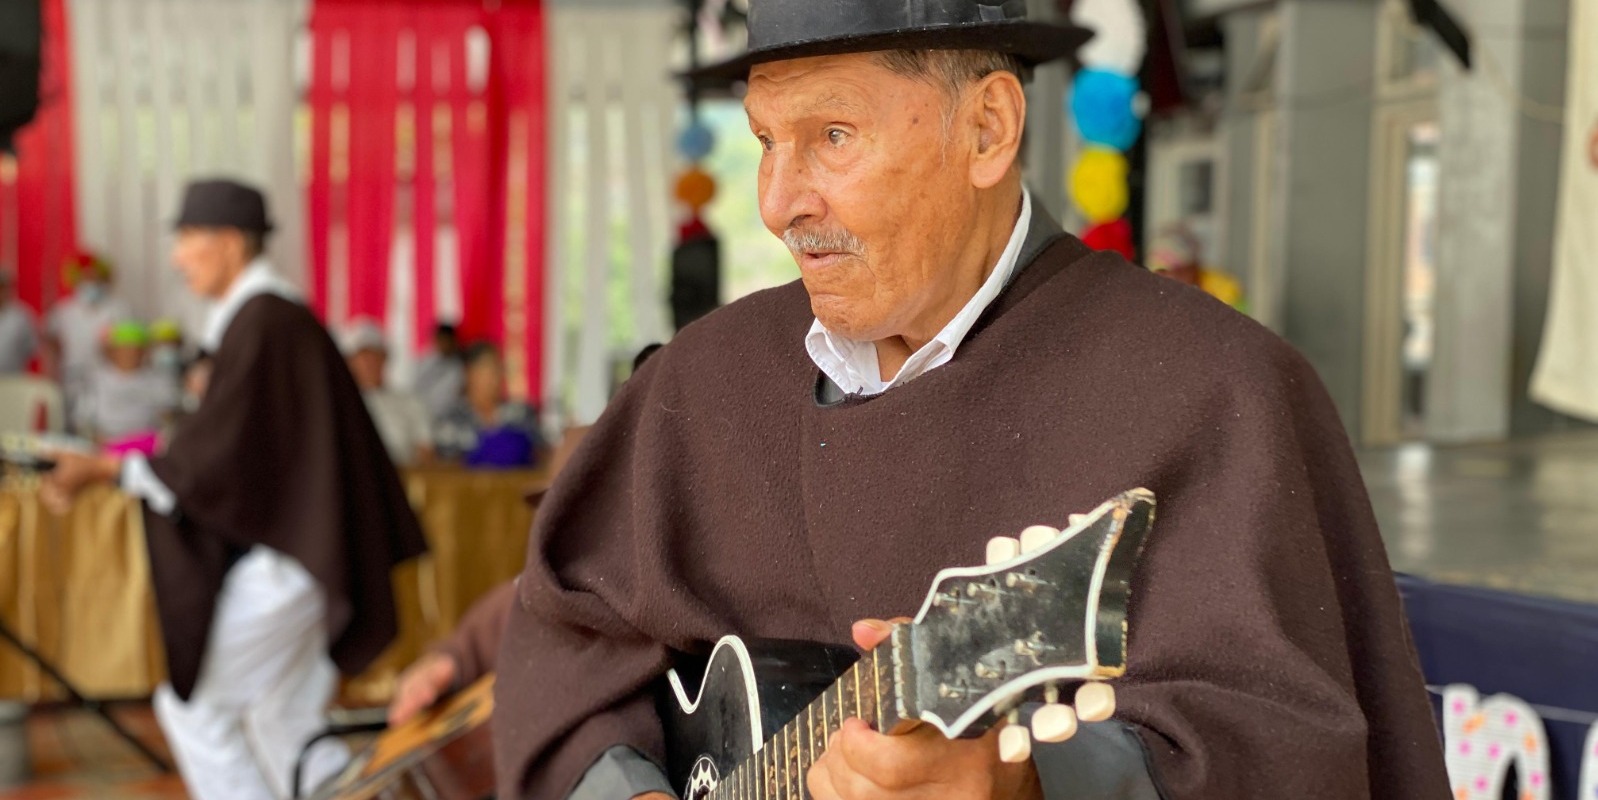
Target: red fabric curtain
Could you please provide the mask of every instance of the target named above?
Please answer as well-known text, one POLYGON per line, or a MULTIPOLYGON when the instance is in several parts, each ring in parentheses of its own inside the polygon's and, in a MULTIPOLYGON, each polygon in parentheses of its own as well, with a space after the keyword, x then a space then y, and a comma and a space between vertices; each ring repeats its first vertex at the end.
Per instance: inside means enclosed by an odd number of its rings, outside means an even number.
POLYGON ((313 12, 312 169, 309 203, 313 263, 311 294, 315 308, 334 324, 354 316, 412 315, 416 347, 425 344, 439 308, 435 288, 438 266, 446 260, 458 265, 462 337, 492 341, 505 347, 515 393, 538 397, 541 388, 544 253, 545 65, 543 10, 538 0, 504 0, 491 10, 475 0, 318 0, 313 12), (387 309, 391 257, 396 231, 409 231, 414 245, 415 308, 387 309), (347 307, 331 308, 328 304, 338 286, 348 286, 347 307), (453 242, 454 253, 439 253, 439 241, 453 242))
POLYGON ((72 94, 65 0, 44 0, 42 7, 42 70, 39 90, 40 106, 34 121, 16 135, 16 160, 0 157, 0 269, 13 268, 18 272, 17 295, 22 302, 41 313, 62 293, 60 268, 68 254, 76 250, 73 162, 72 94))

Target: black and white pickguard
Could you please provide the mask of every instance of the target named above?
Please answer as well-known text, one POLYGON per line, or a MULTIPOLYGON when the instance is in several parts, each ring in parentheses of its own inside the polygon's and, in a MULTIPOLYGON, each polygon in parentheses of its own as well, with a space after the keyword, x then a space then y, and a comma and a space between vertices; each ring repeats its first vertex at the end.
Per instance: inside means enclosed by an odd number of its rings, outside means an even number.
POLYGON ((760 744, 814 700, 859 658, 854 649, 787 641, 750 641, 728 635, 717 644, 701 673, 683 661, 666 676, 670 691, 661 693, 660 711, 665 727, 668 751, 668 775, 673 785, 681 788, 682 800, 703 800, 728 773, 755 753, 760 744))

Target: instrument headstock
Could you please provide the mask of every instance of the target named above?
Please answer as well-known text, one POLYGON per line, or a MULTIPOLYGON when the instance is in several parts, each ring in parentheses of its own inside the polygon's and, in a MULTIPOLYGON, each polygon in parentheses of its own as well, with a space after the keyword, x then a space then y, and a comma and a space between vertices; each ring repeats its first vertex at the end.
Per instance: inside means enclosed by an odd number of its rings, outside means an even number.
MULTIPOLYGON (((1114 693, 1104 681, 1124 674, 1126 662, 1126 619, 1132 569, 1154 520, 1154 494, 1139 488, 1120 495, 1087 514, 1075 515, 1065 531, 1035 525, 1014 539, 1002 537, 989 542, 987 566, 942 571, 913 623, 897 626, 893 634, 895 682, 898 689, 899 718, 935 724, 949 737, 977 734, 1006 719, 1015 721, 1014 711, 1031 692, 1048 703, 1033 719, 1033 731, 1044 741, 1062 741, 1074 733, 1078 716, 1087 722, 1107 719, 1114 710, 1114 693), (1080 683, 1076 710, 1059 702, 1060 683, 1080 683)), ((1007 759, 1031 745, 1024 728, 1013 726, 1000 735, 1007 759)))

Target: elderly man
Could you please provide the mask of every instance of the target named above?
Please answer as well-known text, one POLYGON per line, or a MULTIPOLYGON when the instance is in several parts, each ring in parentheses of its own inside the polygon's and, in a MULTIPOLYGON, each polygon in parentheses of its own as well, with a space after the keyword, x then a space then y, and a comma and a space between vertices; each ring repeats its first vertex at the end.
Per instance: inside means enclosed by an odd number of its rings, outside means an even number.
MULTIPOLYGON (((398 627, 390 580, 390 567, 425 550, 420 528, 349 372, 326 331, 263 257, 263 240, 271 228, 262 194, 250 187, 221 180, 196 182, 185 192, 173 257, 192 291, 214 303, 199 345, 215 359, 212 375, 200 406, 181 423, 164 456, 117 459, 63 455, 44 485, 45 498, 60 509, 88 482, 113 480, 143 500, 145 529, 170 681, 157 690, 154 709, 195 800, 275 800, 295 794, 289 782, 302 746, 321 728, 341 670, 350 675, 365 668, 392 640, 398 627)), ((322 748, 310 758, 309 781, 324 779, 343 764, 338 748, 322 748)))
POLYGON ((914 613, 939 568, 981 562, 988 536, 1089 509, 1118 492, 1143 485, 1158 494, 1161 515, 1133 578, 1128 664, 1115 717, 1015 764, 1001 761, 993 736, 951 742, 927 725, 900 736, 845 722, 806 779, 817 800, 910 798, 1441 799, 1448 796, 1437 732, 1368 502, 1344 430, 1310 366, 1270 332, 1199 292, 1160 278, 1064 234, 1024 191, 1017 161, 1026 111, 1021 81, 1030 65, 1071 52, 1082 33, 1025 20, 1024 2, 751 0, 749 54, 720 71, 747 79, 750 128, 763 147, 758 196, 764 223, 794 251, 802 281, 736 302, 687 328, 620 391, 541 508, 499 661, 496 758, 502 798, 665 798, 663 735, 652 691, 676 651, 704 653, 720 635, 879 644, 888 618, 914 613))

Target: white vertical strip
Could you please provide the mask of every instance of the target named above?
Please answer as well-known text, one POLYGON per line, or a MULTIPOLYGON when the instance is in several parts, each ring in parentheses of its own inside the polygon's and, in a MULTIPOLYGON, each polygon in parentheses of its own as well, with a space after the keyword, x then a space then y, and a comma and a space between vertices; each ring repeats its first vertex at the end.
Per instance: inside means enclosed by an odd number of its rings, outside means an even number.
POLYGON ((568 363, 565 309, 565 278, 572 248, 567 237, 571 219, 569 200, 573 194, 570 161, 571 82, 573 71, 568 64, 575 36, 569 7, 550 5, 547 9, 548 70, 546 88, 548 137, 547 225, 545 284, 545 371, 543 409, 545 430, 555 430, 569 421, 562 403, 568 363))
MULTIPOLYGON (((154 316, 184 318, 181 282, 167 264, 172 239, 170 221, 177 211, 180 180, 178 168, 174 155, 177 145, 174 129, 178 122, 174 114, 178 62, 172 49, 159 46, 150 52, 150 73, 149 84, 154 126, 153 168, 148 178, 150 189, 147 213, 152 226, 150 247, 151 267, 150 279, 158 292, 158 306, 151 311, 154 316)), ((177 11, 172 0, 155 0, 146 3, 148 31, 170 30, 177 11)), ((190 334, 198 334, 197 328, 189 328, 190 334)))
POLYGON ((682 89, 663 66, 672 63, 670 54, 676 25, 675 11, 661 10, 658 17, 651 21, 652 35, 645 40, 644 47, 650 54, 647 63, 652 65, 655 84, 642 138, 651 144, 650 163, 645 175, 648 181, 641 187, 647 200, 657 211, 652 215, 651 246, 648 256, 652 260, 656 302, 661 316, 656 336, 663 342, 674 333, 669 308, 670 253, 675 240, 675 226, 672 219, 671 180, 681 170, 675 144, 677 133, 677 110, 682 103, 682 89))
POLYGON ((627 226, 631 251, 629 262, 631 267, 629 290, 634 328, 632 345, 634 349, 663 338, 664 329, 657 253, 652 240, 659 206, 650 195, 648 147, 652 139, 648 134, 646 122, 652 110, 651 96, 659 94, 658 80, 650 77, 662 71, 664 62, 650 60, 658 55, 652 41, 670 35, 671 27, 660 24, 655 13, 639 9, 629 12, 619 78, 623 102, 625 168, 622 173, 630 183, 625 188, 628 207, 627 226))
MULTIPOLYGON (((610 180, 608 157, 611 145, 607 124, 608 98, 608 64, 615 55, 611 47, 613 41, 606 35, 593 35, 586 40, 584 103, 587 119, 587 172, 583 189, 587 192, 582 317, 576 368, 575 424, 588 424, 598 418, 608 399, 609 327, 607 293, 609 272, 610 180)), ((612 21, 605 12, 593 12, 595 25, 587 26, 587 30, 609 32, 612 21)))
MULTIPOLYGON (((66 8, 70 29, 70 44, 73 77, 76 220, 79 242, 88 249, 103 250, 111 241, 112 222, 107 213, 110 206, 102 200, 105 196, 104 181, 106 167, 102 150, 104 133, 100 87, 102 70, 106 69, 105 53, 100 46, 100 29, 105 21, 97 0, 71 0, 66 8)), ((53 270, 59 265, 44 265, 53 270)))
POLYGON ((308 7, 305 0, 256 0, 251 5, 252 28, 255 32, 249 51, 258 167, 256 172, 270 200, 275 225, 270 250, 275 269, 284 277, 305 288, 309 262, 304 206, 295 149, 295 119, 300 96, 294 70, 295 35, 307 22, 308 7))
POLYGON ((205 18, 211 27, 208 43, 212 56, 209 73, 215 98, 214 134, 216 138, 217 170, 236 178, 248 178, 249 161, 244 158, 240 130, 241 101, 238 73, 241 55, 239 46, 243 25, 238 24, 244 10, 239 0, 207 3, 205 18))
POLYGON ((137 99, 138 84, 134 51, 146 33, 138 21, 136 3, 109 3, 101 8, 111 20, 112 50, 115 66, 115 101, 118 120, 118 161, 115 171, 114 195, 118 201, 116 235, 112 250, 107 254, 118 270, 117 282, 136 313, 148 313, 157 298, 144 259, 143 204, 141 194, 140 132, 138 128, 137 99))

